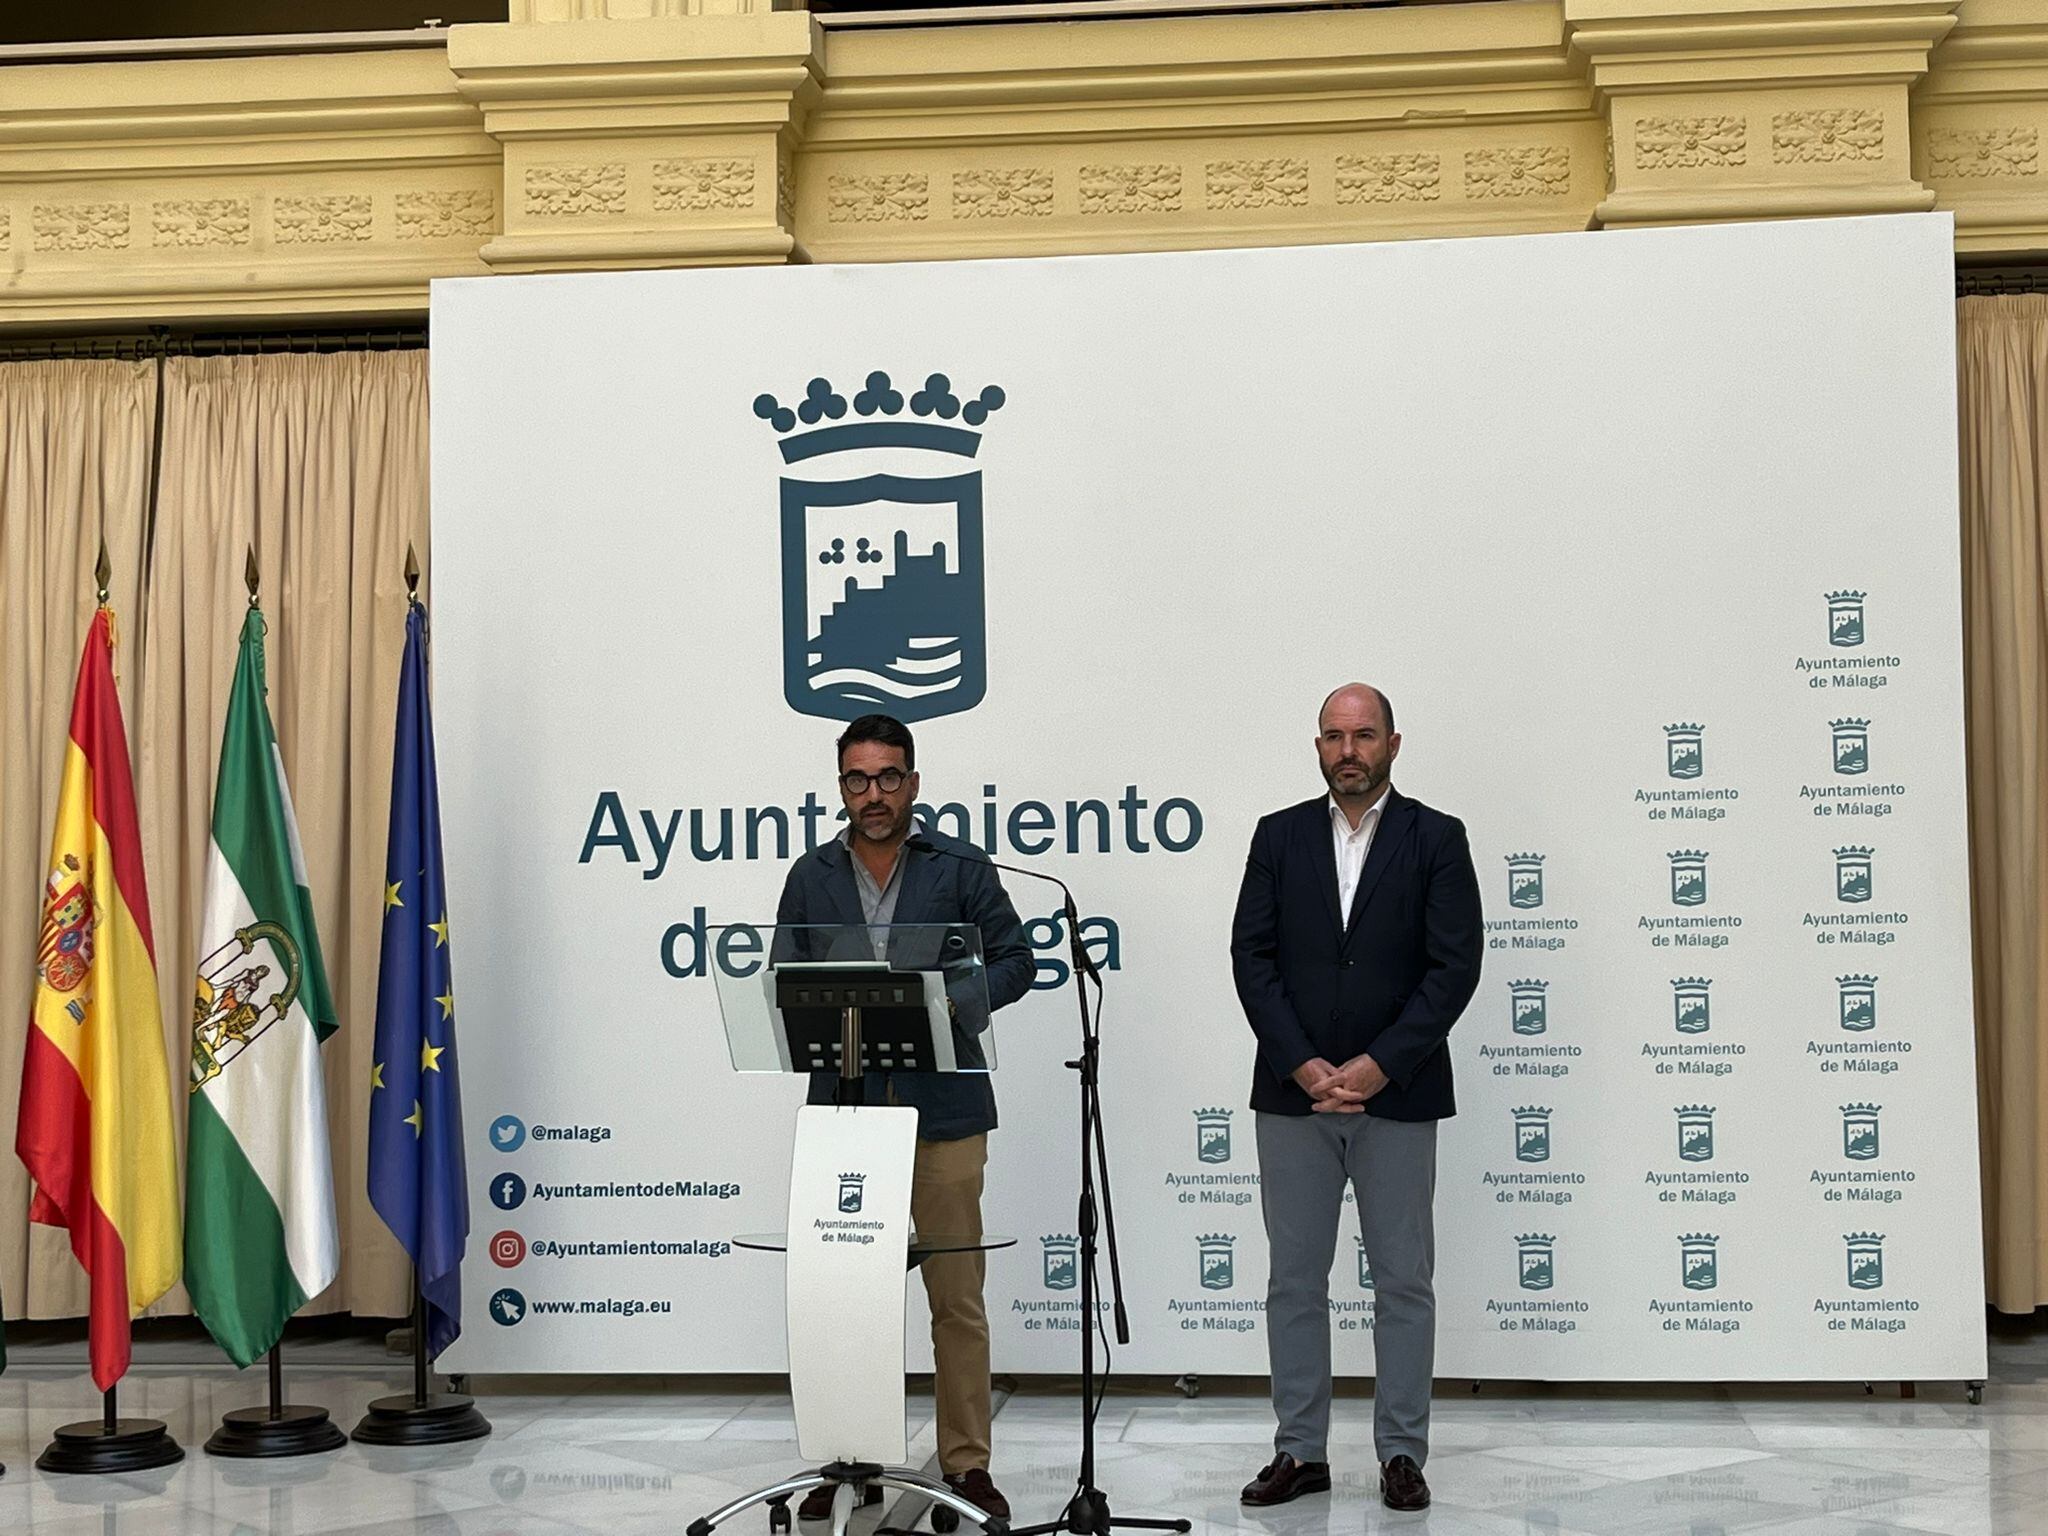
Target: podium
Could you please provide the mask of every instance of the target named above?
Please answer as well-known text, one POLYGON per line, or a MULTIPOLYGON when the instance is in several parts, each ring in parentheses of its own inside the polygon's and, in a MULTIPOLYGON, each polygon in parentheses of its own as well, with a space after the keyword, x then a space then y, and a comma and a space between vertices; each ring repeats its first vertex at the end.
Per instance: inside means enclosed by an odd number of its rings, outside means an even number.
POLYGON ((835 1487, 831 1530, 840 1536, 868 1486, 895 1488, 933 1501, 935 1529, 965 1522, 993 1536, 1008 1529, 938 1480, 906 1465, 904 1276, 930 1254, 1008 1245, 1009 1239, 914 1234, 909 1221, 918 1116, 915 1109, 865 1101, 872 1074, 990 1071, 996 1057, 979 933, 972 924, 858 924, 722 929, 716 984, 733 1067, 738 1072, 831 1073, 833 1103, 804 1106, 797 1115, 785 1233, 740 1238, 738 1247, 784 1251, 790 1387, 801 1455, 814 1465, 719 1508, 688 1526, 689 1536, 705 1536, 745 1509, 765 1504, 775 1532, 791 1528, 789 1501, 823 1485, 835 1487))

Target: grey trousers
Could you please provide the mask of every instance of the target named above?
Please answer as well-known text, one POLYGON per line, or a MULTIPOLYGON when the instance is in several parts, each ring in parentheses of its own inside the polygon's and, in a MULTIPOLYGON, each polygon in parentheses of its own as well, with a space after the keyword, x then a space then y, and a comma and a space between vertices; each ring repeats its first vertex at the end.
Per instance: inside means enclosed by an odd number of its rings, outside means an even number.
POLYGON ((1356 1191, 1363 1239, 1374 1282, 1375 1449, 1382 1463, 1402 1454, 1426 1462, 1434 1359, 1433 1206, 1437 1123, 1392 1121, 1368 1114, 1285 1116, 1261 1112, 1255 1117, 1263 1211, 1270 1253, 1267 1316, 1272 1395, 1277 1421, 1275 1448, 1305 1462, 1326 1462, 1332 1391, 1331 1334, 1328 1292, 1346 1180, 1356 1191))

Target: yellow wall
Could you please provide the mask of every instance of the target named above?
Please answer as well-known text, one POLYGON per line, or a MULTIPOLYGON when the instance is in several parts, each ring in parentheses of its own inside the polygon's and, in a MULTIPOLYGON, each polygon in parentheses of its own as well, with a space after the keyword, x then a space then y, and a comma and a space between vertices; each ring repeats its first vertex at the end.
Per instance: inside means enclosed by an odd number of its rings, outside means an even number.
POLYGON ((806 13, 747 0, 515 0, 510 24, 454 28, 446 49, 40 66, 0 69, 0 325, 77 327, 174 320, 418 314, 432 276, 729 262, 878 260, 1398 238, 1945 208, 1957 214, 1959 252, 2024 254, 2048 251, 2048 4, 2041 0, 1522 0, 1365 10, 829 31, 806 13))

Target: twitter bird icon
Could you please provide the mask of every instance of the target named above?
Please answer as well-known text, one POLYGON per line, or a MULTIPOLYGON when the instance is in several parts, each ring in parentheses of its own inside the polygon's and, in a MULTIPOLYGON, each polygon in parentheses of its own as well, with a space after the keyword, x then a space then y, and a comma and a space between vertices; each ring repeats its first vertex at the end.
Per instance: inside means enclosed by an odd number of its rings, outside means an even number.
POLYGON ((500 1153, 509 1153, 517 1150, 523 1143, 526 1137, 526 1127, 523 1121, 516 1116, 508 1113, 500 1116, 492 1122, 490 1129, 493 1150, 500 1153))

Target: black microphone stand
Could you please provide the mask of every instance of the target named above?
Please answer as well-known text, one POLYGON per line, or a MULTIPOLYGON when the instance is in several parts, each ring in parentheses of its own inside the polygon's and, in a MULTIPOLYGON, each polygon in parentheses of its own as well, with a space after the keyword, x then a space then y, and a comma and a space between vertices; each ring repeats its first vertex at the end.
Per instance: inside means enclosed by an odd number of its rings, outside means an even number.
MULTIPOLYGON (((1102 978, 1081 940, 1078 907, 1066 882, 1043 871, 989 861, 995 869, 1052 882, 1062 892, 1081 1027, 1081 1055, 1063 1064, 1078 1074, 1080 1094, 1080 1181, 1077 1222, 1081 1319, 1082 1451, 1076 1490, 1059 1517, 1051 1522, 1010 1527, 1010 1536, 1051 1536, 1059 1531, 1104 1536, 1115 1529, 1189 1532, 1192 1524, 1186 1519, 1141 1519, 1113 1517, 1107 1496, 1096 1484, 1096 1421, 1099 1404, 1095 1360, 1095 1269, 1098 1250, 1097 1188, 1100 1184, 1100 1230, 1107 1240, 1115 1334, 1118 1345, 1128 1345, 1130 1337, 1122 1286, 1099 1088, 1099 1037, 1088 1001, 1087 982, 1093 980, 1100 998, 1102 978)), ((910 847, 958 858, 966 857, 920 836, 909 839, 910 847)))

